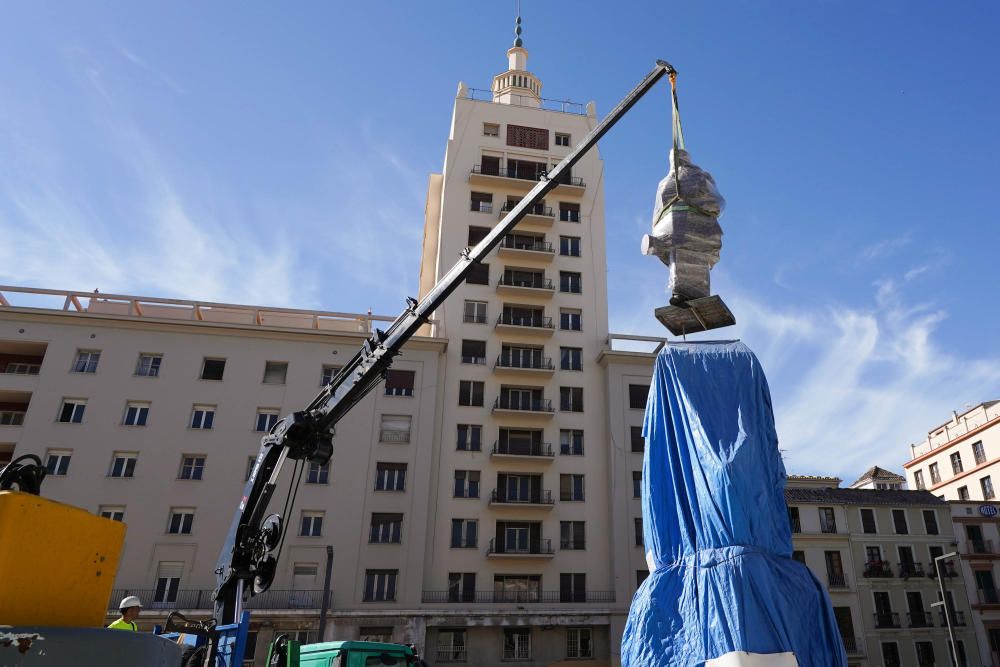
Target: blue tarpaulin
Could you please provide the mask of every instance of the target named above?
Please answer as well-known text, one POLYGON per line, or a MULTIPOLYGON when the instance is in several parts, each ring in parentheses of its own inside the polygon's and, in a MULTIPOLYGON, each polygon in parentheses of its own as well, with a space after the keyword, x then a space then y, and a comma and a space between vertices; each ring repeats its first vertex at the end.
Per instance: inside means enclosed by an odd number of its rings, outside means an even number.
POLYGON ((779 450, 767 380, 755 355, 741 342, 670 344, 658 356, 644 420, 645 449, 642 480, 643 535, 650 573, 633 598, 622 642, 622 664, 626 667, 694 667, 734 652, 758 654, 792 653, 800 666, 843 667, 847 659, 827 592, 805 565, 791 559, 792 537, 783 494, 786 476, 779 450))

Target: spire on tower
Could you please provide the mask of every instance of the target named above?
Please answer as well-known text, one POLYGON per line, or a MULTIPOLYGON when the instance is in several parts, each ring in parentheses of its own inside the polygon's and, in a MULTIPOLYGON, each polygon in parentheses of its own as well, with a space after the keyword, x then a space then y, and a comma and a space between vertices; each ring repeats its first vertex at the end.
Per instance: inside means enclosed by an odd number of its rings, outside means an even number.
POLYGON ((522 20, 520 15, 519 4, 519 0, 518 3, 517 15, 515 23, 515 38, 513 46, 516 47, 523 47, 523 41, 521 37, 522 31, 522 25, 521 27, 522 20))

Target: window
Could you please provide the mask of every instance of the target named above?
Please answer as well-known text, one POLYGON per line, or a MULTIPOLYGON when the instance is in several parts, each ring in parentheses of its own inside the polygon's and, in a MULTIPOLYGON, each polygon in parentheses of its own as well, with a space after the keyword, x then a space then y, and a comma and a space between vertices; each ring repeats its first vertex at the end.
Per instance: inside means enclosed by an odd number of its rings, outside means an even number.
POLYGON ((462 363, 471 364, 486 364, 486 341, 472 340, 462 340, 461 359, 462 363))
POLYGON ((482 429, 482 425, 457 424, 457 450, 464 451, 481 451, 482 429))
POLYGON ((560 549, 569 550, 583 550, 585 547, 585 521, 560 521, 560 549))
POLYGON ((385 396, 412 396, 415 382, 415 371, 399 370, 388 370, 385 382, 385 396))
POLYGON ((125 510, 125 506, 100 506, 98 512, 101 517, 119 522, 123 521, 125 510))
POLYGON ((939 531, 935 510, 923 510, 923 517, 925 526, 926 534, 931 535, 938 535, 939 531))
POLYGON ((804 565, 806 564, 804 553, 804 551, 800 550, 794 550, 792 553, 792 559, 804 565))
POLYGON ((972 444, 972 451, 973 449, 975 463, 978 465, 983 463, 986 461, 986 457, 982 441, 978 441, 972 444))
POLYGON ((72 372, 81 373, 96 373, 97 368, 101 353, 100 351, 78 350, 72 370, 72 372))
POLYGON ((278 421, 279 411, 272 409, 258 409, 256 415, 255 428, 254 430, 258 432, 270 432, 270 431, 278 421))
POLYGON ((578 223, 581 221, 580 214, 580 205, 576 203, 560 202, 559 206, 560 214, 560 221, 578 223))
POLYGON ((131 402, 127 402, 126 409, 123 420, 123 425, 130 426, 146 426, 150 403, 131 402))
POLYGON ((493 209, 492 201, 494 196, 490 193, 472 192, 470 202, 470 210, 473 212, 492 213, 493 209))
POLYGON ((72 450, 48 450, 46 457, 46 469, 48 475, 63 476, 67 474, 71 459, 72 454, 72 450))
POLYGON ((476 245, 489 234, 491 228, 478 226, 469 226, 467 242, 468 246, 472 247, 476 245))
POLYGON ((560 387, 560 411, 583 412, 583 387, 560 387))
MULTIPOLYGON (((954 645, 958 661, 958 667, 968 667, 968 661, 963 640, 957 640, 954 645)), ((951 652, 951 642, 949 639, 948 645, 949 653, 951 652)))
POLYGON ((454 474, 454 497, 459 498, 478 498, 480 495, 480 471, 476 471, 456 470, 454 474))
POLYGON ((565 133, 560 133, 556 132, 554 136, 555 136, 555 144, 558 146, 562 146, 566 147, 570 146, 570 135, 565 133))
POLYGON ((940 477, 939 467, 937 463, 931 463, 928 468, 932 485, 933 484, 937 484, 941 482, 941 475, 940 477))
POLYGON ((801 524, 799 512, 799 508, 793 506, 787 508, 790 527, 792 533, 802 533, 801 524))
POLYGON ((437 658, 439 662, 465 662, 467 658, 466 629, 449 629, 443 628, 438 630, 437 653, 437 658))
POLYGON ((634 528, 635 546, 644 546, 642 518, 634 518, 634 528))
POLYGON ((483 135, 491 137, 498 137, 499 133, 500 125, 495 123, 483 123, 483 135))
POLYGON ((863 533, 869 534, 873 534, 877 533, 874 511, 873 509, 864 508, 860 510, 863 533))
POLYGON ((560 291, 566 293, 581 293, 582 289, 582 281, 581 274, 577 272, 560 271, 560 291))
POLYGON ((592 630, 589 628, 567 628, 566 633, 567 644, 566 645, 566 657, 570 659, 588 659, 593 658, 593 647, 592 630))
POLYGON ((320 387, 324 387, 330 384, 335 376, 342 368, 341 366, 324 364, 322 367, 320 387))
POLYGON ((245 649, 243 659, 243 664, 251 663, 252 664, 256 656, 256 646, 258 635, 258 631, 248 631, 247 633, 245 649))
MULTIPOLYGON (((192 480, 202 480, 206 457, 202 455, 183 455, 179 476, 179 479, 192 480)), ((251 463, 256 459, 251 457, 251 463)))
POLYGON ((636 571, 636 588, 641 587, 643 583, 649 576, 649 570, 641 569, 636 571))
POLYGON ((952 468, 954 474, 958 474, 963 472, 963 466, 960 452, 955 452, 950 455, 950 460, 952 468))
POLYGON ((582 370, 582 348, 560 347, 560 366, 562 370, 573 370, 578 371, 582 370))
POLYGON ((578 237, 564 236, 560 236, 560 255, 564 256, 579 257, 581 256, 581 239, 578 237))
POLYGON ((407 467, 407 463, 387 463, 379 462, 376 466, 376 470, 375 491, 405 491, 405 480, 407 467))
POLYGON ((824 551, 828 584, 832 588, 841 588, 846 587, 846 581, 843 566, 842 557, 840 551, 824 551))
POLYGON ((560 602, 586 602, 586 575, 583 573, 560 573, 560 602))
POLYGON ((582 311, 567 309, 560 309, 560 326, 561 330, 582 331, 582 311))
POLYGON ((837 529, 835 517, 834 509, 830 507, 818 507, 820 521, 821 533, 837 533, 837 529))
POLYGON ((162 361, 162 355, 144 354, 140 354, 138 361, 136 371, 136 376, 153 377, 158 377, 162 361))
POLYGON ((213 427, 216 406, 212 405, 199 405, 195 404, 192 409, 192 415, 190 425, 191 429, 208 430, 213 427))
POLYGON ((970 496, 969 491, 967 486, 962 486, 957 489, 958 495, 959 500, 969 500, 970 496))
POLYGON ((641 490, 642 474, 641 470, 632 472, 633 492, 633 498, 641 498, 641 490))
POLYGON ((560 501, 584 501, 584 475, 580 474, 560 474, 560 501))
POLYGON ((468 267, 468 271, 465 276, 465 280, 467 284, 484 285, 489 285, 489 263, 473 263, 468 267))
POLYGON ((915 485, 917 490, 922 490, 926 488, 924 482, 923 473, 920 469, 914 472, 914 479, 915 485))
POLYGON ((0 426, 19 426, 23 424, 25 415, 25 411, 19 410, 16 411, 12 410, 0 410, 0 426))
POLYGON ((301 517, 300 531, 299 536, 318 537, 322 535, 323 513, 312 511, 303 511, 301 517))
POLYGON ((461 601, 470 602, 475 601, 475 573, 463 573, 453 572, 448 575, 449 580, 448 587, 448 602, 459 602, 461 601))
POLYGON ((464 314, 463 318, 464 322, 471 323, 485 324, 487 321, 487 302, 467 300, 464 303, 464 314))
POLYGON ((917 660, 918 667, 932 667, 936 664, 934 654, 933 643, 929 641, 917 641, 915 643, 917 660))
POLYGON ((898 644, 894 642, 882 642, 881 645, 883 667, 901 667, 901 662, 898 644))
POLYGON ((641 426, 630 426, 630 433, 631 451, 634 453, 640 453, 644 452, 644 447, 645 443, 641 426))
POLYGON ((365 578, 364 597, 364 601, 394 601, 396 598, 396 589, 398 570, 366 570, 365 578))
POLYGON ((192 508, 175 508, 170 509, 170 517, 167 530, 167 534, 178 534, 189 535, 192 531, 193 519, 195 510, 192 508))
POLYGON ((583 430, 573 429, 560 429, 560 453, 563 455, 583 455, 583 430))
POLYGON ((506 142, 508 146, 514 146, 542 150, 549 150, 549 133, 547 129, 522 126, 507 123, 506 142))
POLYGON ((629 405, 630 409, 645 409, 647 402, 649 389, 648 385, 629 384, 629 405))
POLYGON ((264 374, 262 382, 265 384, 276 384, 281 385, 286 384, 288 366, 287 362, 266 361, 265 364, 264 374))
POLYGON ((895 534, 908 534, 908 526, 905 509, 892 509, 892 516, 895 534))
POLYGON ((988 500, 993 499, 995 495, 990 476, 987 476, 980 479, 980 482, 984 500, 988 500))
POLYGON ((128 478, 133 477, 137 459, 137 454, 133 452, 132 453, 122 452, 114 452, 109 473, 109 477, 128 478))
POLYGON ((200 377, 204 380, 214 380, 219 381, 223 380, 226 362, 226 359, 210 358, 204 358, 203 365, 200 377))
POLYGON ((32 375, 38 375, 40 370, 40 363, 16 362, 8 362, 2 372, 9 374, 32 375))
POLYGON ((370 543, 401 543, 401 527, 403 518, 403 514, 395 514, 373 513, 371 520, 369 540, 370 543))
POLYGON ((464 381, 460 381, 459 402, 459 406, 475 406, 482 407, 484 404, 484 382, 478 381, 464 381))
POLYGON ((61 408, 58 421, 62 423, 81 423, 83 418, 86 405, 86 399, 64 399, 61 408))
POLYGON ((517 661, 521 660, 526 661, 531 659, 531 633, 529 628, 505 628, 502 655, 502 660, 517 661))
POLYGON ((381 416, 379 436, 380 442, 389 443, 409 443, 411 437, 412 415, 397 415, 383 414, 381 416))
POLYGON ((451 526, 451 540, 450 544, 451 548, 477 548, 478 530, 478 522, 474 519, 452 519, 451 526))
POLYGON ((306 483, 311 484, 328 484, 329 472, 329 461, 325 462, 327 463, 319 464, 310 461, 306 483))
POLYGON ((167 604, 176 602, 180 579, 183 569, 183 562, 161 562, 158 563, 157 574, 157 581, 154 593, 154 606, 167 604))

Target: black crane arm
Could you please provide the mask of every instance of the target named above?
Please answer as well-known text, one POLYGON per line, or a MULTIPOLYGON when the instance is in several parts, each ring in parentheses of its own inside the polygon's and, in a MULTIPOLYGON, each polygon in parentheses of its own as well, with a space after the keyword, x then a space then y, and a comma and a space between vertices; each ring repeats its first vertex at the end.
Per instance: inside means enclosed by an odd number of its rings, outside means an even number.
POLYGON ((277 515, 264 516, 286 459, 302 462, 300 476, 307 461, 322 464, 331 458, 335 426, 346 413, 383 379, 394 358, 405 344, 459 285, 474 264, 480 263, 546 194, 560 183, 560 178, 664 75, 677 73, 669 63, 659 60, 653 70, 555 167, 473 248, 465 250, 456 264, 440 279, 420 302, 408 298, 407 308, 384 332, 377 329, 354 356, 304 410, 287 415, 264 438, 217 562, 217 587, 214 592, 216 623, 236 623, 246 596, 268 590, 274 576, 284 529, 282 518, 277 515))

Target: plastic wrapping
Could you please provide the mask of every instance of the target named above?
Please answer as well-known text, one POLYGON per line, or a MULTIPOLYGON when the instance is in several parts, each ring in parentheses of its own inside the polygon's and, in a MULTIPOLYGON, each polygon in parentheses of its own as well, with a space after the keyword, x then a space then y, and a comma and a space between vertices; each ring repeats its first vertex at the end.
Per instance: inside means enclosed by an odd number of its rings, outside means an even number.
MULTIPOLYGON (((642 254, 658 256, 670 269, 668 292, 685 300, 710 296, 710 269, 719 259, 722 242, 722 231, 717 219, 726 205, 711 175, 691 162, 689 154, 684 149, 675 149, 678 178, 673 168, 659 184, 654 207, 652 234, 644 236, 642 243, 642 254)), ((671 165, 675 163, 672 150, 671 165)))
POLYGON ((634 596, 622 642, 622 667, 695 667, 726 656, 718 665, 779 664, 778 655, 785 654, 783 663, 814 667, 846 666, 846 655, 826 590, 804 565, 791 559, 792 543, 784 496, 785 472, 778 448, 767 381, 754 354, 740 342, 699 344, 671 344, 659 354, 643 423, 646 441, 642 480, 643 529, 650 574, 634 596), (773 662, 758 663, 738 652, 770 656, 773 662))

